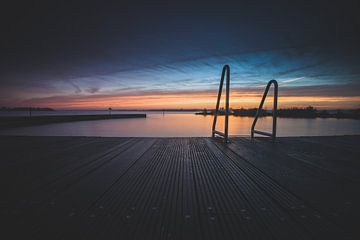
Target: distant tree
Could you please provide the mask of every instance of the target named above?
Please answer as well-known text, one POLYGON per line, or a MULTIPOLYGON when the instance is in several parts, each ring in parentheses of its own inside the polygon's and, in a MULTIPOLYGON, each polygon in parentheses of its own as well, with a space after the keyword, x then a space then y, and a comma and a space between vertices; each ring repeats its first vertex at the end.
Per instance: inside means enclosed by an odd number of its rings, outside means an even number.
POLYGON ((313 106, 309 106, 305 108, 298 108, 280 109, 278 111, 278 116, 280 117, 284 117, 301 118, 316 118, 317 116, 317 112, 316 108, 312 107, 313 106))

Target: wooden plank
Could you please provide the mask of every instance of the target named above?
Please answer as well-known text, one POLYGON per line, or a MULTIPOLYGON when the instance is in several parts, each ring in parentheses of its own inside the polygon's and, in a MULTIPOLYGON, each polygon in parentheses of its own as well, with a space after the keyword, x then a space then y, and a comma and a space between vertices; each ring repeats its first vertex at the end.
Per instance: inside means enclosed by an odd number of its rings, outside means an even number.
POLYGON ((322 145, 329 149, 336 149, 343 152, 347 151, 346 152, 350 151, 359 154, 360 152, 359 146, 360 136, 356 135, 352 136, 342 136, 322 137, 301 137, 296 139, 310 143, 317 143, 318 145, 322 145))
MULTIPOLYGON (((305 234, 304 238, 310 238, 341 236, 342 232, 339 228, 330 221, 323 217, 320 211, 313 209, 311 205, 308 205, 306 201, 296 197, 292 192, 282 186, 277 182, 243 158, 239 157, 234 151, 229 150, 228 146, 212 141, 222 152, 218 152, 218 154, 224 154, 231 160, 235 167, 234 171, 232 173, 239 183, 245 182, 247 178, 254 183, 249 182, 249 190, 245 194, 255 196, 249 196, 248 199, 252 198, 251 203, 256 206, 255 209, 265 209, 266 212, 270 212, 273 217, 277 215, 271 222, 271 224, 280 219, 283 226, 277 227, 277 229, 281 234, 285 234, 285 236, 277 236, 277 238, 283 238, 288 235, 302 236, 297 231, 305 234), (242 175, 246 175, 245 179, 242 175), (267 197, 268 201, 264 201, 267 197), (288 232, 284 231, 285 228, 288 232)), ((272 226, 271 229, 276 229, 277 226, 272 226)), ((246 187, 242 186, 242 190, 246 187)))
MULTIPOLYGON (((286 154, 311 165, 314 167, 320 168, 326 171, 332 172, 334 174, 353 181, 360 182, 360 172, 357 170, 360 169, 360 161, 358 161, 358 153, 352 152, 345 148, 338 149, 331 146, 326 145, 319 143, 321 142, 313 141, 310 142, 306 139, 313 139, 308 137, 302 137, 300 138, 282 138, 278 139, 276 146, 277 146, 277 151, 286 154)), ((273 146, 273 144, 263 140, 262 144, 269 147, 273 146)))
POLYGON ((259 216, 257 211, 253 208, 241 189, 236 184, 229 173, 229 169, 224 166, 226 159, 219 159, 210 152, 203 139, 200 138, 192 141, 194 161, 195 166, 194 171, 196 175, 199 193, 200 210, 202 214, 202 219, 203 229, 205 229, 204 236, 205 239, 236 239, 236 236, 248 238, 259 237, 266 237, 275 238, 272 229, 264 221, 264 219, 259 216))
POLYGON ((67 226, 66 221, 69 214, 81 212, 85 208, 97 197, 102 194, 105 189, 114 182, 117 177, 127 170, 132 163, 137 160, 140 155, 149 148, 154 141, 153 139, 144 139, 139 141, 125 150, 114 156, 107 156, 103 158, 95 164, 84 166, 84 170, 79 171, 69 176, 65 180, 58 183, 55 187, 59 191, 44 192, 40 195, 35 196, 36 200, 32 199, 32 202, 37 202, 36 199, 40 201, 40 205, 35 205, 23 212, 17 215, 15 221, 19 221, 24 231, 30 235, 35 234, 38 228, 41 228, 45 231, 39 231, 39 235, 53 234, 58 231, 60 226, 67 226), (37 222, 32 222, 33 226, 28 226, 30 218, 40 220, 37 222), (28 228, 28 233, 24 230, 28 228))
POLYGON ((130 138, 36 137, 0 137, 0 153, 8 154, 0 164, 7 166, 1 177, 4 195, 1 199, 0 212, 5 221, 3 236, 10 234, 13 238, 90 239, 287 239, 336 239, 360 236, 357 224, 360 208, 356 203, 360 200, 360 194, 357 181, 359 168, 352 142, 357 137, 341 138, 281 138, 275 143, 268 139, 232 138, 229 145, 211 138, 130 138))
MULTIPOLYGON (((172 141, 157 141, 149 151, 123 176, 121 180, 116 183, 106 195, 102 196, 90 211, 94 214, 106 215, 111 217, 107 219, 95 218, 90 221, 91 226, 97 227, 101 231, 90 231, 90 234, 85 233, 86 238, 95 235, 99 238, 108 236, 109 231, 115 236, 125 238, 135 238, 141 236, 143 238, 158 239, 154 236, 168 235, 172 230, 168 227, 155 227, 162 224, 161 216, 166 215, 166 203, 170 201, 172 204, 172 199, 165 196, 164 187, 171 182, 168 177, 173 175, 169 174, 168 167, 172 162, 168 160, 168 151, 172 141)), ((167 218, 166 223, 171 226, 170 222, 177 218, 167 218)), ((174 186, 173 191, 178 191, 174 186)), ((172 208, 177 210, 177 207, 172 208)))
POLYGON ((312 206, 312 208, 321 211, 322 215, 330 219, 351 233, 360 235, 355 225, 356 219, 360 212, 360 210, 356 203, 359 201, 360 194, 357 186, 346 180, 333 175, 333 174, 314 167, 287 155, 282 154, 277 151, 276 143, 270 147, 265 147, 263 141, 255 140, 252 141, 244 138, 233 139, 233 143, 228 147, 241 157, 265 173, 291 192, 300 199, 302 199, 312 206))
MULTIPOLYGON (((29 137, 9 136, 0 136, 0 151, 2 158, 2 166, 1 170, 5 172, 11 167, 16 168, 21 168, 23 163, 24 164, 27 162, 32 162, 38 158, 41 157, 52 154, 61 153, 66 149, 76 147, 77 145, 87 143, 86 138, 72 137, 31 137, 31 141, 29 144, 29 137), (10 161, 6 159, 12 159, 10 161)), ((94 138, 88 138, 89 141, 94 141, 94 138)))
MULTIPOLYGON (((81 145, 70 149, 64 149, 63 154, 53 155, 47 155, 37 158, 36 156, 37 151, 33 151, 35 155, 28 157, 33 159, 33 161, 29 161, 24 165, 16 169, 16 171, 9 171, 1 177, 7 179, 14 178, 11 185, 3 187, 6 189, 10 187, 7 191, 8 193, 6 197, 0 200, 9 207, 7 200, 10 199, 21 199, 21 204, 25 203, 24 198, 26 198, 28 194, 34 195, 42 191, 48 191, 51 182, 57 180, 62 176, 84 164, 94 161, 106 153, 106 150, 111 151, 111 147, 115 146, 115 143, 111 144, 107 142, 103 143, 93 142, 95 141, 89 142, 87 141, 85 145, 81 145)), ((119 139, 119 145, 126 139, 119 139)), ((16 204, 20 201, 12 201, 12 204, 16 204)), ((57 190, 52 187, 51 191, 57 190)), ((31 201, 27 203, 31 205, 31 201)))

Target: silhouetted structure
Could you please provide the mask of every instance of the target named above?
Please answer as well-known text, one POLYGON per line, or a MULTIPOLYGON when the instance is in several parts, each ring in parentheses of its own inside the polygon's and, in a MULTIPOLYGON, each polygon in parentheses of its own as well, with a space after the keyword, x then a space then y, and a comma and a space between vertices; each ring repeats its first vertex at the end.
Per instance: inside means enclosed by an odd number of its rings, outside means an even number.
POLYGON ((277 123, 277 112, 278 92, 278 84, 276 80, 270 80, 267 85, 266 87, 262 98, 258 109, 255 115, 253 123, 251 129, 251 138, 253 138, 255 133, 256 134, 257 134, 271 137, 274 141, 276 137, 277 123), (264 103, 271 85, 274 85, 274 92, 272 116, 273 117, 272 132, 270 133, 258 130, 255 129, 256 124, 262 109, 263 109, 263 105, 264 103))
POLYGON ((25 127, 26 126, 40 125, 54 123, 70 122, 77 121, 83 121, 100 120, 113 119, 136 118, 146 118, 146 114, 142 114, 115 114, 111 115, 107 114, 83 115, 58 115, 36 116, 29 117, 27 116, 10 116, 0 117, 0 129, 4 128, 25 127))
POLYGON ((31 111, 55 111, 55 110, 51 108, 47 108, 31 107, 12 107, 14 108, 8 107, 2 107, 1 106, 0 111, 29 111, 31 108, 31 111))
POLYGON ((309 107, 303 108, 298 108, 280 109, 278 111, 278 116, 281 117, 301 118, 315 118, 318 116, 317 111, 316 109, 310 106, 309 107))
MULTIPOLYGON (((304 108, 288 108, 278 109, 277 117, 288 118, 336 118, 343 119, 341 118, 356 119, 360 119, 360 109, 346 110, 337 110, 333 112, 328 110, 318 110, 311 106, 304 108)), ((229 110, 229 115, 254 117, 257 111, 257 108, 253 108, 247 109, 242 108, 240 109, 235 109, 229 110)), ((259 113, 259 117, 264 117, 272 115, 272 110, 267 110, 262 109, 259 113)), ((207 110, 205 111, 197 112, 194 114, 203 115, 213 115, 215 110, 207 110)), ((226 113, 220 109, 217 115, 223 115, 226 113)))
POLYGON ((229 65, 225 65, 222 70, 221 78, 219 88, 216 106, 215 110, 213 123, 212 128, 212 137, 219 136, 223 137, 225 142, 229 141, 228 140, 228 129, 229 109, 230 88, 230 67, 229 65), (217 131, 216 128, 217 116, 219 111, 219 107, 221 98, 222 90, 224 84, 224 80, 226 76, 226 86, 225 107, 225 121, 224 132, 217 131))

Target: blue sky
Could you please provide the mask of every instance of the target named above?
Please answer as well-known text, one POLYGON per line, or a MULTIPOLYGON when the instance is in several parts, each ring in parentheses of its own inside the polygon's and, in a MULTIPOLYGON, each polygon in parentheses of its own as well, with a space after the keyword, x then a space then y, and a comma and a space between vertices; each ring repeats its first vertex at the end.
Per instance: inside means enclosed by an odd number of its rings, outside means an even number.
MULTIPOLYGON (((165 4, 159 2, 143 3, 128 2, 103 4, 94 0, 85 5, 76 2, 72 5, 55 1, 40 5, 33 4, 9 5, 2 23, 5 34, 1 46, 2 50, 0 76, 0 106, 25 106, 34 105, 65 108, 73 108, 71 102, 89 99, 88 108, 97 108, 103 106, 94 104, 95 99, 122 97, 137 97, 156 96, 178 95, 193 97, 197 94, 216 92, 222 65, 227 64, 231 65, 232 79, 231 85, 234 92, 250 92, 261 94, 262 88, 269 79, 279 80, 282 96, 309 96, 346 98, 343 107, 359 107, 360 75, 359 19, 352 2, 339 4, 317 1, 311 3, 282 1, 269 3, 244 1, 224 2, 224 6, 231 6, 222 10, 216 4, 198 2, 191 4, 185 1, 165 4)), ((197 107, 207 106, 208 100, 197 102, 197 107)), ((139 99, 132 107, 142 107, 139 99)), ((179 101, 178 108, 187 107, 179 101)), ((115 104, 120 108, 128 105, 115 104)))

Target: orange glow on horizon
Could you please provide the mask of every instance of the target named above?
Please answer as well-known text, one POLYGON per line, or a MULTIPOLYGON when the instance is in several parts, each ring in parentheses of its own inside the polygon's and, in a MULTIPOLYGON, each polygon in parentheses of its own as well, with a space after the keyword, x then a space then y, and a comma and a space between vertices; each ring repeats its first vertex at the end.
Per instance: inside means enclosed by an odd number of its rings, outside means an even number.
MULTIPOLYGON (((108 96, 104 95, 98 96, 94 95, 88 96, 72 96, 54 97, 38 99, 32 99, 19 104, 26 106, 49 107, 57 109, 106 109, 109 107, 120 109, 199 109, 206 108, 211 109, 215 106, 217 94, 209 93, 189 93, 185 94, 167 94, 157 95, 135 96, 108 96)), ((310 105, 319 108, 359 108, 360 104, 360 96, 341 97, 315 96, 283 96, 279 95, 278 104, 280 108, 297 107, 305 107, 310 105)), ((231 108, 251 108, 258 107, 261 98, 261 94, 247 93, 236 93, 231 94, 230 101, 231 108)), ((265 107, 271 108, 272 98, 270 94, 265 103, 265 107)))

